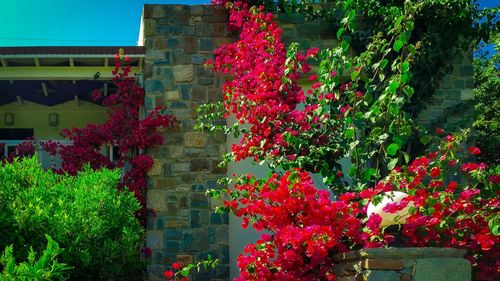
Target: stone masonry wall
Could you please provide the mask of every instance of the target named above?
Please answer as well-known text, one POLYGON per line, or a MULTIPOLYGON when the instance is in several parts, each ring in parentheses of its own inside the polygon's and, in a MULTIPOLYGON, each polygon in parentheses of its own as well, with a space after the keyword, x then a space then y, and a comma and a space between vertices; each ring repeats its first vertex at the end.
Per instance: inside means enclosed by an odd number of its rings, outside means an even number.
POLYGON ((432 129, 438 127, 443 128, 450 132, 458 130, 459 128, 470 127, 473 110, 472 102, 473 98, 473 93, 472 91, 474 82, 473 77, 473 68, 471 60, 471 54, 464 58, 457 58, 452 64, 452 71, 444 77, 439 89, 436 90, 431 99, 426 105, 417 118, 418 123, 432 129))
POLYGON ((209 200, 204 194, 207 188, 215 188, 217 179, 225 175, 227 170, 216 167, 225 149, 226 135, 220 134, 210 135, 193 129, 196 117, 196 109, 200 104, 221 99, 221 81, 210 72, 204 69, 203 64, 218 45, 228 41, 226 29, 227 14, 221 10, 214 10, 213 6, 161 5, 144 5, 143 17, 144 44, 146 48, 145 71, 146 111, 158 106, 166 106, 168 112, 179 118, 180 124, 178 129, 164 132, 165 144, 149 152, 155 157, 155 165, 149 174, 147 201, 148 207, 155 210, 156 216, 148 218, 146 245, 152 249, 152 261, 148 268, 149 280, 164 280, 163 275, 166 266, 177 260, 187 262, 192 260, 206 258, 208 253, 222 260, 216 271, 199 274, 194 280, 228 280, 228 216, 211 213, 209 200))

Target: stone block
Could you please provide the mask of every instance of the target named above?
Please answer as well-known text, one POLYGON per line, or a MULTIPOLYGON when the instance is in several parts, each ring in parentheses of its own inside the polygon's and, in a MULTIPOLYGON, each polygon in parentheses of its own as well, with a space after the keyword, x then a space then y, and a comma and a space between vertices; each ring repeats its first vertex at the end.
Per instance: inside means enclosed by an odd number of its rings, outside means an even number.
POLYGON ((193 256, 191 255, 177 255, 177 261, 183 265, 184 266, 193 262, 193 256))
POLYGON ((211 101, 219 101, 223 100, 223 94, 221 90, 222 89, 217 88, 215 89, 208 89, 207 92, 208 99, 211 101))
POLYGON ((190 164, 190 170, 193 171, 199 171, 206 170, 210 169, 210 161, 206 158, 194 158, 196 159, 191 159, 190 164))
POLYGON ((203 194, 192 194, 191 196, 191 200, 190 207, 193 208, 208 208, 208 198, 203 194))
POLYGON ((194 86, 192 90, 192 100, 197 101, 207 102, 207 94, 206 87, 196 86, 194 86))
POLYGON ((148 281, 164 281, 165 279, 164 275, 163 277, 164 266, 161 264, 149 264, 148 266, 147 264, 148 281))
POLYGON ((163 249, 164 244, 163 239, 162 231, 158 230, 150 230, 152 231, 147 231, 146 236, 146 247, 148 247, 152 249, 152 250, 159 249, 163 249))
POLYGON ((173 49, 172 52, 172 60, 173 64, 180 65, 186 64, 190 64, 191 63, 190 59, 190 55, 184 54, 184 50, 182 49, 173 49))
POLYGON ((188 108, 188 106, 185 102, 179 101, 174 101, 170 103, 170 107, 173 108, 188 108))
POLYGON ((186 156, 189 157, 196 157, 205 156, 207 155, 205 151, 205 149, 195 148, 186 148, 185 151, 186 156))
POLYGON ((154 5, 151 12, 151 16, 154 18, 165 18, 166 14, 165 13, 164 5, 154 5))
POLYGON ((192 54, 191 57, 191 62, 194 64, 201 65, 205 63, 208 59, 208 55, 206 54, 192 54))
POLYGON ((417 259, 415 269, 414 281, 435 281, 442 280, 465 281, 471 281, 471 267, 470 263, 466 260, 461 258, 450 258, 446 259, 442 258, 429 258, 425 259, 417 259))
POLYGON ((168 156, 173 159, 181 158, 184 154, 184 147, 180 145, 171 145, 173 146, 169 146, 168 151, 168 156))
POLYGON ((201 37, 199 38, 198 39, 198 43, 199 51, 201 51, 210 52, 214 50, 214 39, 210 37, 201 37))
POLYGON ((186 147, 199 148, 204 148, 207 144, 207 134, 203 132, 187 132, 183 134, 184 140, 184 144, 186 147))
POLYGON ((363 261, 363 268, 372 270, 373 269, 395 270, 399 270, 403 269, 403 263, 401 260, 393 259, 367 259, 363 261))
POLYGON ((179 86, 182 99, 183 100, 190 100, 191 98, 191 85, 189 84, 180 84, 179 86))
POLYGON ((471 89, 464 89, 460 91, 460 100, 464 101, 473 100, 474 98, 473 90, 471 89))
POLYGON ((155 187, 159 189, 165 188, 164 189, 174 188, 176 185, 176 180, 172 178, 158 178, 160 179, 156 179, 156 182, 155 187))
POLYGON ((199 21, 198 20, 195 24, 195 35, 198 36, 207 36, 208 32, 208 28, 207 23, 199 21))
POLYGON ((225 23, 210 23, 212 24, 208 24, 208 28, 207 33, 208 36, 220 36, 220 37, 224 36, 226 32, 226 28, 227 24, 225 23))
POLYGON ((194 36, 196 30, 194 26, 183 26, 182 34, 186 36, 194 36))
POLYGON ((162 161, 158 159, 154 159, 153 166, 148 170, 147 175, 150 176, 157 176, 161 174, 162 168, 162 161))
POLYGON ((178 35, 182 34, 182 26, 178 25, 157 25, 156 27, 156 31, 157 35, 178 35))
POLYGON ((165 240, 165 245, 164 247, 167 252, 178 252, 180 248, 180 246, 179 242, 175 241, 171 241, 167 240, 166 242, 165 240))
POLYGON ((178 216, 179 213, 177 203, 168 203, 167 206, 167 210, 166 214, 169 216, 178 216))
POLYGON ((193 184, 192 187, 192 191, 199 192, 204 192, 206 189, 204 184, 195 183, 197 184, 193 184))
POLYGON ((191 15, 194 16, 200 16, 204 15, 204 10, 203 5, 195 5, 191 6, 191 15))
POLYGON ((186 172, 190 171, 190 163, 185 163, 179 162, 181 163, 174 163, 172 164, 173 170, 174 173, 181 172, 186 172))
POLYGON ((166 44, 168 48, 174 48, 179 47, 181 43, 179 38, 173 37, 171 37, 166 40, 166 44))
MULTIPOLYGON (((369 271, 362 275, 365 275, 365 280, 370 281, 400 281, 400 277, 398 272, 390 270, 372 270, 374 271, 369 271)), ((432 279, 428 279, 427 281, 432 281, 432 279)))
POLYGON ((158 80, 154 79, 156 80, 146 80, 145 85, 145 91, 148 93, 155 92, 159 92, 163 91, 164 88, 163 87, 162 81, 158 80))
POLYGON ((446 98, 452 100, 460 100, 461 96, 461 91, 459 90, 450 90, 446 91, 446 98))
POLYGON ((193 66, 191 65, 175 65, 173 70, 173 74, 176 82, 189 82, 193 80, 194 74, 193 66))
POLYGON ((204 78, 202 77, 197 79, 197 85, 202 86, 213 86, 215 81, 214 79, 210 78, 204 78))
POLYGON ((165 239, 168 240, 181 240, 182 238, 182 231, 177 229, 165 229, 164 234, 165 239))
POLYGON ((152 19, 144 19, 143 24, 143 29, 144 37, 151 37, 155 35, 156 35, 156 21, 152 19))
POLYGON ((408 274, 404 273, 400 275, 400 281, 412 281, 412 277, 411 274, 408 274))
POLYGON ((189 215, 190 221, 190 227, 193 228, 197 228, 201 226, 200 219, 200 211, 196 210, 191 210, 190 213, 190 217, 189 215))
POLYGON ((180 95, 179 91, 175 90, 173 91, 166 91, 164 96, 167 101, 171 101, 178 100, 180 99, 180 95))
POLYGON ((472 77, 473 75, 473 68, 472 64, 465 64, 460 66, 460 75, 463 77, 472 77))
POLYGON ((187 36, 185 37, 184 38, 184 53, 189 54, 194 54, 198 52, 198 42, 196 37, 192 36, 187 36))
POLYGON ((154 209, 157 212, 162 212, 166 211, 166 203, 165 205, 166 197, 166 191, 162 190, 159 190, 153 189, 148 191, 147 196, 148 208, 154 209))
POLYGON ((164 89, 168 91, 173 90, 175 89, 174 76, 173 72, 171 68, 164 68, 162 72, 162 80, 164 88, 164 89))

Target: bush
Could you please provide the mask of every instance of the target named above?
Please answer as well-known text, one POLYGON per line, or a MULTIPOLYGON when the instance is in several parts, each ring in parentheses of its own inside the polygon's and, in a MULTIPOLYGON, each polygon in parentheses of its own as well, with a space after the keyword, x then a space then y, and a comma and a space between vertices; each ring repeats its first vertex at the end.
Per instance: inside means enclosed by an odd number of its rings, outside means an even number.
POLYGON ((15 263, 15 259, 13 255, 13 246, 11 245, 6 247, 4 252, 0 257, 0 265, 4 268, 0 274, 0 281, 9 281, 48 280, 67 280, 67 271, 72 268, 63 263, 59 263, 56 258, 61 252, 58 243, 51 238, 50 236, 46 235, 47 242, 47 246, 38 260, 36 260, 36 255, 32 248, 31 248, 26 262, 22 262, 18 264, 15 263))
POLYGON ((41 252, 45 245, 45 234, 51 235, 65 250, 61 253, 61 261, 75 267, 71 275, 71 280, 106 280, 123 279, 130 280, 131 276, 141 275, 142 267, 139 248, 143 237, 143 231, 134 214, 141 208, 131 192, 116 190, 121 171, 104 169, 99 171, 93 171, 87 167, 76 176, 60 175, 41 169, 36 157, 17 160, 12 163, 3 163, 0 167, 0 226, 2 230, 0 237, 0 248, 13 244, 16 251, 16 257, 26 256, 32 246, 36 252, 41 252))

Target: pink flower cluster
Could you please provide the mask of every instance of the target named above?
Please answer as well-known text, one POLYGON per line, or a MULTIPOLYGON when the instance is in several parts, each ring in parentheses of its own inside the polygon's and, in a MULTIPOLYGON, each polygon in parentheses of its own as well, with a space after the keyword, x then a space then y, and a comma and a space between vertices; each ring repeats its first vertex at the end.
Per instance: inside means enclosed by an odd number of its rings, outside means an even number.
MULTIPOLYGON (((490 187, 497 183, 488 179, 484 165, 479 164, 475 169, 463 171, 465 177, 477 176, 467 184, 447 180, 447 175, 461 170, 458 164, 450 166, 451 152, 438 151, 416 159, 407 167, 396 168, 389 176, 374 187, 358 193, 344 193, 334 200, 328 191, 316 189, 309 173, 298 169, 287 172, 281 176, 274 174, 263 182, 249 175, 241 178, 235 186, 236 192, 229 192, 231 198, 223 203, 236 215, 243 218, 243 228, 250 222, 256 231, 266 230, 259 241, 246 247, 245 254, 237 258, 241 273, 239 280, 333 280, 334 263, 331 258, 333 254, 345 252, 353 249, 392 246, 397 239, 402 246, 421 247, 439 246, 468 249, 467 257, 474 266, 477 280, 492 280, 500 271, 500 237, 492 234, 488 224, 491 219, 500 209, 499 191, 491 197, 477 187, 490 187), (380 227, 382 219, 378 214, 367 218, 366 209, 369 202, 374 201, 384 193, 390 191, 402 191, 410 195, 399 203, 388 204, 383 211, 394 213, 410 205, 410 213, 397 235, 380 227), (446 170, 447 174, 440 172, 446 170)), ((452 147, 459 146, 453 142, 452 147)))

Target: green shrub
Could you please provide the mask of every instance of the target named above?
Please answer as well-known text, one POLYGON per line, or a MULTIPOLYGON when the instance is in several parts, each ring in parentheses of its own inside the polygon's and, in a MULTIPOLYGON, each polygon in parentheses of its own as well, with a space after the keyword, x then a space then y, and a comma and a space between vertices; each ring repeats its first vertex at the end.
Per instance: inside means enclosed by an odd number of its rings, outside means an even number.
POLYGON ((474 90, 475 102, 475 113, 473 127, 473 139, 482 152, 479 156, 480 160, 485 162, 490 165, 500 165, 500 151, 499 147, 500 143, 500 67, 500 34, 498 30, 491 35, 490 42, 494 47, 493 54, 489 55, 485 54, 477 56, 474 60, 474 74, 475 86, 474 90))
POLYGON ((4 252, 0 257, 0 268, 4 268, 0 273, 0 281, 22 281, 35 280, 39 281, 46 280, 67 280, 68 276, 67 271, 72 268, 63 263, 59 263, 56 258, 61 252, 57 242, 52 239, 49 235, 46 235, 47 245, 43 252, 38 260, 36 260, 36 255, 33 249, 31 248, 27 258, 27 262, 22 262, 16 265, 13 253, 13 246, 11 245, 6 247, 4 252))
POLYGON ((64 250, 61 255, 60 261, 76 268, 71 272, 71 280, 115 280, 119 279, 130 280, 141 274, 142 266, 139 249, 143 236, 143 230, 134 213, 141 208, 133 194, 127 191, 118 191, 116 187, 120 176, 120 171, 103 170, 95 171, 87 168, 76 176, 60 175, 41 169, 36 157, 3 164, 0 167, 0 226, 2 230, 0 236, 0 248, 13 244, 18 258, 26 255, 32 246, 37 253, 43 250, 46 233, 55 239, 64 250))

